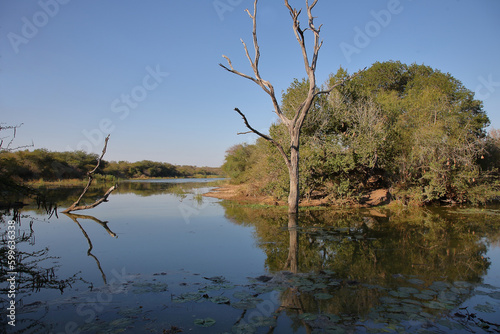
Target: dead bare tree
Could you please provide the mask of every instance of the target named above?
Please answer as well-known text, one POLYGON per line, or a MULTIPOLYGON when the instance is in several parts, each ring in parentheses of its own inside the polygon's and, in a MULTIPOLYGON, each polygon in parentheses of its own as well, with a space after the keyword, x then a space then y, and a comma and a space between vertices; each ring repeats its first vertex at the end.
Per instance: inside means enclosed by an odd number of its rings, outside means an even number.
POLYGON ((254 58, 251 57, 245 41, 241 40, 246 56, 249 61, 253 71, 253 76, 248 75, 235 70, 229 57, 222 55, 228 61, 228 66, 220 64, 219 65, 230 72, 252 81, 259 85, 270 97, 273 103, 274 111, 281 121, 287 128, 290 135, 290 153, 287 153, 278 141, 262 133, 251 127, 245 115, 238 108, 234 108, 236 112, 241 115, 246 126, 252 132, 256 134, 275 145, 283 158, 289 171, 290 189, 288 200, 288 213, 297 215, 299 202, 299 152, 301 128, 314 100, 318 95, 330 93, 334 88, 344 84, 347 81, 358 75, 360 72, 352 75, 336 83, 324 90, 319 89, 316 85, 316 77, 315 73, 316 69, 319 51, 323 43, 320 39, 320 30, 322 25, 315 27, 312 11, 319 0, 314 0, 310 6, 308 0, 306 2, 308 21, 307 28, 301 30, 299 19, 302 10, 298 10, 290 6, 288 0, 285 0, 285 5, 288 9, 293 22, 293 30, 302 52, 305 68, 309 83, 309 89, 307 97, 298 107, 294 114, 293 118, 286 117, 281 108, 278 102, 273 85, 261 77, 259 70, 259 66, 260 52, 257 37, 257 4, 258 0, 254 0, 254 4, 253 15, 247 8, 246 11, 253 22, 253 44, 255 52, 254 58), (309 58, 304 35, 306 31, 310 31, 314 37, 314 43, 312 57, 309 58))
POLYGON ((91 185, 93 180, 93 175, 98 168, 106 151, 109 138, 109 134, 105 139, 105 144, 101 156, 99 157, 95 168, 87 173, 88 177, 88 181, 87 184, 79 198, 69 207, 61 212, 65 213, 69 213, 73 211, 84 210, 93 208, 97 206, 103 202, 107 202, 108 196, 117 188, 117 184, 108 189, 106 193, 99 199, 92 204, 88 205, 79 205, 83 197, 87 192, 91 185))
POLYGON ((22 123, 18 125, 5 125, 5 123, 0 123, 0 132, 3 131, 12 130, 12 135, 10 136, 0 137, 0 152, 11 152, 25 148, 33 147, 34 143, 32 141, 32 144, 15 147, 11 147, 16 137, 18 127, 19 128, 24 124, 22 123), (5 139, 9 139, 6 145, 5 147, 4 145, 4 140, 7 140, 5 139))

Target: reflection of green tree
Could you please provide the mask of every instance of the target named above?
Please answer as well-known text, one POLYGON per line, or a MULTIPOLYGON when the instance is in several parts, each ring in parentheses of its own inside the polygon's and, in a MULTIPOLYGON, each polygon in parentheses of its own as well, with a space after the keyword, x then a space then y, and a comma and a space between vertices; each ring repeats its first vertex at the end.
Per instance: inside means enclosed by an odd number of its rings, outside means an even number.
MULTIPOLYGON (((488 247, 480 238, 497 232, 500 219, 496 223, 497 229, 480 224, 474 219, 457 222, 454 216, 446 216, 435 211, 419 210, 399 215, 388 213, 388 217, 373 217, 360 211, 337 211, 323 210, 305 212, 301 215, 299 225, 299 252, 298 256, 299 272, 306 272, 326 270, 335 271, 340 278, 354 280, 365 281, 376 278, 390 281, 393 274, 412 275, 435 278, 445 277, 449 280, 465 280, 471 282, 478 281, 490 264, 484 256, 488 247)), ((268 255, 266 263, 270 271, 275 272, 282 270, 287 262, 289 241, 289 233, 286 227, 288 222, 286 212, 279 210, 257 209, 225 203, 226 216, 236 223, 255 226, 260 246, 268 255)))
MULTIPOLYGON (((325 327, 335 326, 335 315, 342 315, 344 325, 351 314, 353 323, 372 313, 383 318, 394 307, 404 307, 397 304, 381 304, 380 298, 387 295, 388 291, 397 292, 399 287, 411 286, 407 279, 413 277, 420 279, 419 290, 426 290, 434 281, 455 281, 479 282, 491 263, 485 256, 487 246, 485 239, 498 240, 500 216, 491 214, 487 220, 483 215, 467 215, 435 210, 419 210, 401 213, 387 212, 383 215, 373 216, 360 210, 334 211, 329 210, 302 212, 297 228, 292 229, 293 222, 287 218, 287 212, 277 209, 257 209, 223 202, 227 217, 237 224, 253 225, 259 245, 267 254, 266 265, 271 272, 281 275, 283 269, 295 272, 294 264, 301 275, 285 277, 278 312, 284 312, 293 319, 295 328, 305 326, 304 319, 310 314, 316 314, 325 327), (325 300, 321 300, 322 294, 327 294, 325 300), (295 264, 291 263, 296 252, 295 264)), ((428 309, 427 312, 437 315, 443 310, 428 309)), ((455 299, 455 305, 459 303, 461 299, 455 299)), ((410 312, 405 310, 405 318, 410 312)))

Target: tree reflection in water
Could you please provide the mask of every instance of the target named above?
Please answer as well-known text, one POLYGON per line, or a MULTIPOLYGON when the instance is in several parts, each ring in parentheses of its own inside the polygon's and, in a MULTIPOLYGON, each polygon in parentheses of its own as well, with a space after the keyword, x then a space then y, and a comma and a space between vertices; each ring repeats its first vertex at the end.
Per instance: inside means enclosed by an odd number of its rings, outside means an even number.
POLYGON ((102 276, 104 284, 107 284, 107 279, 105 274, 101 266, 99 259, 95 255, 91 253, 93 246, 91 241, 88 235, 78 221, 78 219, 89 219, 97 223, 103 227, 108 233, 112 238, 117 238, 117 235, 112 231, 111 231, 107 225, 108 221, 104 222, 92 216, 88 215, 75 214, 69 213, 65 213, 68 217, 76 223, 82 232, 88 243, 89 247, 87 251, 87 255, 93 258, 96 262, 98 268, 102 276))
POLYGON ((300 220, 278 209, 257 209, 225 202, 226 216, 237 224, 255 226, 259 246, 267 253, 267 269, 275 275, 274 281, 281 291, 278 313, 285 312, 294 322, 296 327, 304 327, 309 332, 312 325, 326 328, 340 324, 374 322, 399 323, 411 321, 427 322, 429 317, 446 314, 472 295, 474 284, 480 284, 490 265, 490 261, 486 256, 488 242, 499 240, 500 219, 485 219, 483 215, 464 215, 462 211, 457 214, 451 210, 417 210, 398 213, 355 210, 336 211, 326 210, 305 211, 300 213, 300 220))

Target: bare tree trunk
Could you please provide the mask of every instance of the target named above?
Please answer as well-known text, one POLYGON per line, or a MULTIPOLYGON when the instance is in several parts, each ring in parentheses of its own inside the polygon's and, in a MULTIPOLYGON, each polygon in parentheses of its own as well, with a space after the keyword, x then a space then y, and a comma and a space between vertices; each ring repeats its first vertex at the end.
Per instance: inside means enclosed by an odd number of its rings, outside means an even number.
POLYGON ((298 135, 292 141, 290 157, 289 174, 289 183, 290 185, 288 201, 288 214, 298 214, 299 202, 300 193, 299 182, 299 140, 298 135))
POLYGON ((251 127, 243 113, 238 108, 234 108, 242 117, 246 126, 254 133, 275 145, 282 156, 289 170, 290 182, 290 191, 288 200, 289 208, 289 213, 297 214, 299 201, 299 143, 301 128, 316 96, 329 93, 336 87, 342 85, 348 80, 358 75, 361 71, 334 84, 325 90, 321 90, 316 87, 316 79, 315 74, 319 50, 323 44, 320 40, 320 33, 321 25, 317 28, 314 23, 314 17, 311 12, 319 0, 313 0, 311 4, 309 0, 305 0, 308 20, 307 28, 303 29, 300 27, 299 16, 302 11, 291 7, 287 0, 283 1, 288 9, 293 22, 293 30, 302 52, 305 68, 309 82, 309 91, 306 98, 297 109, 293 118, 286 117, 281 108, 276 97, 273 85, 268 81, 262 78, 259 71, 260 50, 257 38, 257 4, 258 0, 254 0, 254 9, 252 14, 248 9, 246 11, 252 20, 253 24, 253 29, 252 34, 255 53, 253 58, 251 57, 246 43, 242 40, 246 56, 249 61, 254 73, 253 77, 238 71, 234 68, 230 59, 224 55, 222 56, 228 61, 228 66, 220 65, 221 67, 230 72, 252 81, 260 86, 270 97, 274 107, 274 111, 281 121, 287 128, 291 138, 291 151, 290 156, 285 153, 285 151, 278 141, 258 131, 251 127), (310 31, 314 37, 313 52, 311 58, 308 54, 305 39, 305 31, 310 31))

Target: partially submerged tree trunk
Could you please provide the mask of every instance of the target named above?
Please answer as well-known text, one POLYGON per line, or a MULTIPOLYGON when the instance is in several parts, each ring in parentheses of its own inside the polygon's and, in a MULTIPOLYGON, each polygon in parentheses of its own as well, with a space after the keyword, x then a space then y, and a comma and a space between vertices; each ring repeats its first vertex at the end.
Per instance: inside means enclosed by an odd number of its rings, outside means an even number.
POLYGON ((258 0, 255 0, 253 14, 247 9, 246 11, 253 22, 253 43, 255 51, 255 55, 253 59, 251 58, 246 44, 242 41, 246 55, 254 72, 254 76, 250 76, 235 70, 229 58, 223 54, 228 63, 228 67, 221 64, 219 65, 230 72, 252 81, 259 85, 270 97, 274 107, 274 111, 281 121, 287 128, 290 135, 290 153, 287 153, 280 143, 269 136, 265 135, 251 127, 243 113, 238 108, 234 108, 242 117, 246 126, 254 133, 275 145, 282 156, 288 168, 290 181, 290 189, 288 201, 288 212, 291 214, 298 214, 299 196, 299 153, 300 135, 303 124, 316 96, 329 93, 336 87, 343 84, 359 73, 353 75, 334 84, 325 90, 319 90, 316 86, 316 79, 315 74, 318 54, 322 44, 319 37, 321 26, 315 27, 312 11, 319 0, 314 0, 311 5, 306 1, 308 20, 308 26, 305 30, 300 28, 299 16, 302 11, 293 8, 289 5, 288 0, 285 0, 285 5, 288 9, 293 22, 293 29, 297 40, 300 46, 309 83, 309 91, 307 97, 299 106, 295 112, 293 118, 286 117, 281 108, 276 97, 273 85, 261 77, 258 66, 260 55, 256 28, 257 4, 258 0), (309 59, 306 46, 304 32, 308 30, 311 31, 314 37, 314 42, 312 58, 309 59))
POLYGON ((99 157, 95 168, 87 173, 89 179, 88 180, 87 184, 79 198, 69 207, 61 212, 65 213, 69 213, 73 211, 84 210, 93 208, 97 206, 103 202, 107 202, 108 197, 117 187, 117 185, 110 187, 104 195, 99 199, 92 204, 88 205, 79 205, 83 197, 87 192, 91 185, 93 180, 93 175, 100 165, 103 157, 106 152, 107 145, 109 138, 109 134, 105 139, 105 144, 101 156, 99 157))

